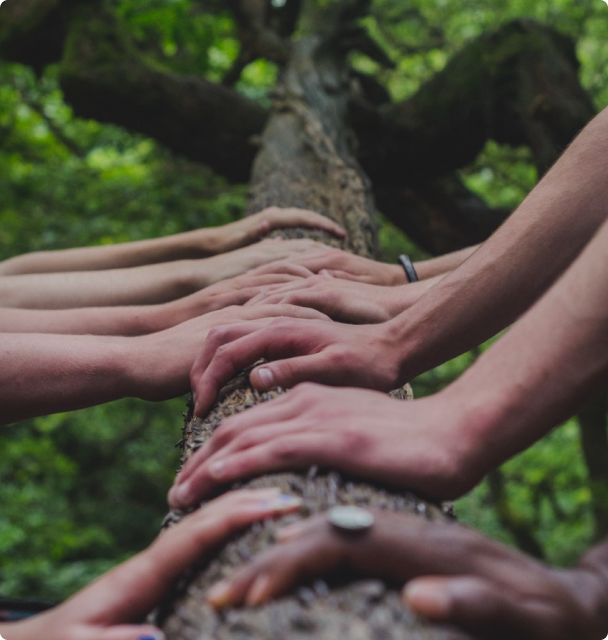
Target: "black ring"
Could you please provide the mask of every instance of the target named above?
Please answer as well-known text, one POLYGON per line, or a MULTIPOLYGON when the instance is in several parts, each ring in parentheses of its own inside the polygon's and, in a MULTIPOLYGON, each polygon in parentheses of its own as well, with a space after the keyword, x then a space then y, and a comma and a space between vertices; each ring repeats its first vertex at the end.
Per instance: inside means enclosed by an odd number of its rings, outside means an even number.
POLYGON ((411 259, 407 254, 401 254, 398 259, 398 261, 404 269, 408 282, 412 283, 418 281, 419 279, 411 259))

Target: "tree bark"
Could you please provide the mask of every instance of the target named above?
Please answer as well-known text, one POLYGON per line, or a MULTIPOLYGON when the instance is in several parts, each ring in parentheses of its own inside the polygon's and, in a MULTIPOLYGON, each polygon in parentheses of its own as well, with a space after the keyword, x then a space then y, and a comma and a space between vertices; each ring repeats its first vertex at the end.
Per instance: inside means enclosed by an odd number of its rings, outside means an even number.
MULTIPOLYGON (((348 231, 347 247, 363 255, 374 255, 377 248, 370 183, 357 165, 351 150, 351 136, 345 123, 348 94, 348 74, 340 45, 340 16, 334 16, 336 28, 321 35, 310 35, 296 44, 275 96, 274 110, 265 130, 261 149, 254 166, 250 211, 269 204, 306 206, 319 210, 345 225, 348 231)), ((402 604, 398 591, 378 581, 351 581, 347 575, 336 575, 330 584, 320 581, 303 587, 294 594, 258 609, 240 609, 215 614, 204 602, 205 592, 212 583, 271 544, 278 525, 302 517, 290 516, 277 523, 269 522, 255 526, 226 545, 208 566, 193 568, 193 575, 180 587, 175 599, 160 610, 158 616, 168 640, 228 639, 367 640, 382 638, 388 640, 466 638, 456 631, 434 627, 415 618, 402 604)), ((396 492, 314 468, 305 473, 276 474, 253 480, 247 486, 279 486, 283 491, 303 497, 305 514, 315 514, 337 504, 357 504, 416 514, 433 520, 450 517, 441 506, 429 504, 408 493, 396 492)), ((252 390, 245 372, 226 387, 205 419, 187 419, 183 438, 183 460, 187 459, 213 432, 226 417, 272 399, 283 390, 260 395, 252 390)), ((179 520, 181 513, 171 512, 168 524, 179 520)), ((296 235, 308 232, 295 230, 296 235)))

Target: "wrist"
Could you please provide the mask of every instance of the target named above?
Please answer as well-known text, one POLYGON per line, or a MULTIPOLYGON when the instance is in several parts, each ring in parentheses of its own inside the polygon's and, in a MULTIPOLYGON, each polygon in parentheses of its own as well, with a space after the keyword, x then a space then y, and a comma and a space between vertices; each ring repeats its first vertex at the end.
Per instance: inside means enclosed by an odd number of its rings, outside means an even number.
POLYGON ((403 266, 400 264, 395 265, 387 264, 387 286, 396 286, 406 284, 409 282, 403 266))

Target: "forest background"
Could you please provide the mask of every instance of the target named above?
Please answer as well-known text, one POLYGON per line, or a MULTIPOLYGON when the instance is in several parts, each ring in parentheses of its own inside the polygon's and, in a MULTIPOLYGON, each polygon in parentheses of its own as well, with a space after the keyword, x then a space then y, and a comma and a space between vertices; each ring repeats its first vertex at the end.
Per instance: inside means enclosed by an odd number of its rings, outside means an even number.
MULTIPOLYGON (((0 441, 0 595, 60 600, 147 544, 155 536, 166 509, 165 496, 178 463, 178 451, 168 444, 180 439, 180 413, 185 409, 184 397, 158 404, 127 400, 87 410, 29 420, 4 428, 0 441)), ((177 156, 151 139, 111 125, 75 118, 59 90, 56 66, 50 65, 37 77, 29 67, 0 60, 0 260, 29 251, 135 240, 225 223, 241 217, 248 187, 229 184, 210 169, 177 156)), ((488 0, 376 0, 365 25, 396 65, 386 69, 362 54, 352 54, 354 67, 377 78, 397 101, 413 94, 423 82, 440 70, 466 42, 515 18, 533 18, 560 30, 576 41, 581 81, 598 111, 608 104, 608 7, 600 0, 515 0, 500 6, 488 0)), ((597 482, 608 488, 608 476, 596 479, 592 488, 580 443, 579 419, 575 417, 523 454, 510 461, 455 506, 460 519, 490 535, 560 565, 568 565, 595 538, 606 533, 608 504, 598 498, 597 482)), ((198 74, 219 82, 232 67, 239 50, 235 23, 221 3, 201 0, 112 0, 141 49, 175 71, 198 74)), ((472 165, 459 173, 465 184, 493 207, 515 208, 538 179, 529 151, 488 143, 472 165)), ((246 66, 236 86, 240 92, 266 106, 276 77, 276 65, 260 59, 246 66)), ((416 396, 434 393, 460 374, 478 355, 480 350, 464 355, 412 381, 416 396)), ((403 251, 420 260, 426 253, 383 218, 380 231, 384 260, 393 261, 403 251)), ((595 415, 596 426, 606 432, 606 410, 595 415)))

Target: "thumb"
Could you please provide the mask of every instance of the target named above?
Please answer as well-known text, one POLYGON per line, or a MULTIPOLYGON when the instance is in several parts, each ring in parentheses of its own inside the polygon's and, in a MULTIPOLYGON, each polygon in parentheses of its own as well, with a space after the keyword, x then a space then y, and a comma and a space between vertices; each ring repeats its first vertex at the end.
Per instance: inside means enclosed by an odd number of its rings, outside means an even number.
POLYGON ((467 576, 450 578, 436 577, 419 578, 408 583, 403 591, 403 598, 413 611, 425 618, 440 622, 454 624, 464 629, 477 634, 498 633, 499 638, 513 633, 521 637, 543 637, 541 621, 534 609, 517 600, 510 591, 485 579, 467 576))
MULTIPOLYGON (((254 388, 260 391, 265 391, 277 387, 290 388, 301 382, 317 382, 329 384, 326 380, 332 377, 328 372, 328 366, 327 357, 322 353, 307 355, 283 360, 279 360, 266 363, 252 370, 250 374, 250 381, 254 388)), ((337 372, 333 371, 334 377, 337 372)))

